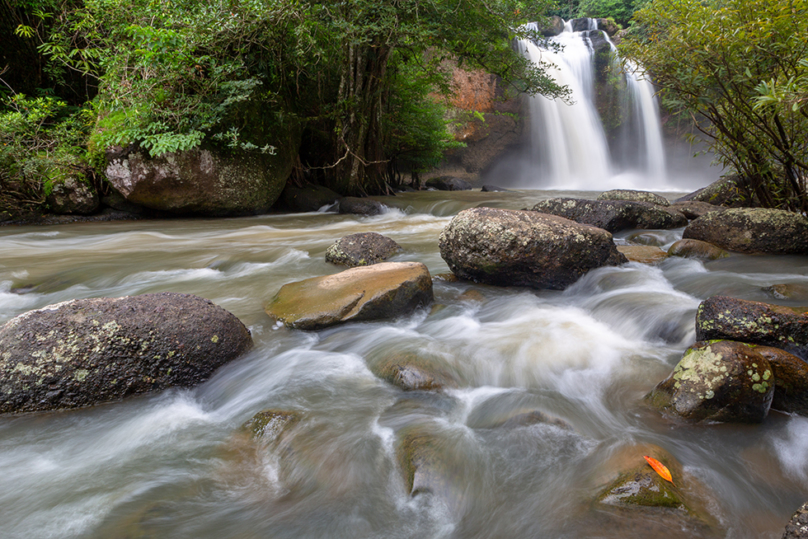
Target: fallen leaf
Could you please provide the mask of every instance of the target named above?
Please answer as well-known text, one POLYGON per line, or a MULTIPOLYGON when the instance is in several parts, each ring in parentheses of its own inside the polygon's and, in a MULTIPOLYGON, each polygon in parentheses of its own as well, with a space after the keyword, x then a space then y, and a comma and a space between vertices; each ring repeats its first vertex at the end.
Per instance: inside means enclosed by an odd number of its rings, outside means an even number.
POLYGON ((658 474, 664 479, 672 483, 673 484, 672 476, 670 472, 667 467, 657 460, 653 458, 648 456, 643 456, 648 463, 654 470, 658 474))

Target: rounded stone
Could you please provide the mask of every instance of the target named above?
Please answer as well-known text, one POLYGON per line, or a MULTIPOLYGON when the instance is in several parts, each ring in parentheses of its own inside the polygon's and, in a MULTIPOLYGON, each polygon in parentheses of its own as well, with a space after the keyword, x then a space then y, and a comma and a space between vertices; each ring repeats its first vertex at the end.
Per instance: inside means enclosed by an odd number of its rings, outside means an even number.
POLYGON ((635 245, 622 245, 617 247, 618 251, 624 255, 631 262, 647 264, 657 264, 668 257, 668 254, 663 250, 658 247, 653 246, 635 245))
POLYGON ((597 200, 620 200, 641 202, 645 202, 661 206, 670 206, 670 202, 665 198, 659 195, 645 191, 618 189, 607 191, 598 196, 597 200))
POLYGON ((729 256, 729 252, 714 245, 703 241, 692 239, 684 239, 676 241, 667 252, 668 256, 672 256, 710 260, 714 260, 729 256))
POLYGON ((681 227, 687 225, 687 220, 683 214, 669 209, 645 202, 618 200, 591 200, 568 198, 555 198, 540 202, 533 207, 533 211, 550 214, 566 218, 582 224, 586 224, 602 228, 612 233, 627 229, 668 229, 681 227))
POLYGON ((370 232, 355 234, 343 237, 327 249, 325 255, 325 260, 333 264, 351 267, 371 265, 385 260, 398 253, 403 249, 394 240, 377 233, 370 232))
POLYGON ((348 197, 344 197, 339 200, 339 214, 350 214, 370 216, 379 215, 385 212, 386 206, 380 202, 369 198, 348 197))
POLYGON ((803 255, 808 254, 808 218, 799 214, 781 210, 757 208, 737 208, 719 212, 708 213, 690 223, 683 233, 683 238, 697 239, 711 243, 727 250, 750 254, 782 254, 803 255))

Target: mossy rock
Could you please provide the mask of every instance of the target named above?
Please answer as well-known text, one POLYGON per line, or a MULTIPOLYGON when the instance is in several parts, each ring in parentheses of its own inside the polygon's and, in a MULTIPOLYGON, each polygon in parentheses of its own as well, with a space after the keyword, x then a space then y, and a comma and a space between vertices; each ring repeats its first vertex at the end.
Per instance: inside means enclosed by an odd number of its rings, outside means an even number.
POLYGON ((79 215, 87 215, 93 213, 99 208, 100 202, 99 196, 94 188, 85 178, 77 176, 73 173, 56 179, 48 179, 49 192, 46 199, 50 211, 58 214, 79 215))
POLYGON ((700 240, 708 242, 728 250, 748 254, 779 254, 802 255, 808 254, 808 217, 783 210, 756 208, 737 208, 724 211, 708 213, 691 222, 684 231, 683 238, 700 240))
POLYGON ((808 416, 808 363, 797 357, 779 348, 761 346, 757 347, 752 345, 755 350, 769 361, 774 375, 775 389, 771 407, 776 410, 808 416))
POLYGON ((659 263, 668 257, 668 254, 663 250, 657 247, 651 246, 622 245, 617 246, 617 250, 625 256, 629 262, 634 262, 654 265, 659 263))
POLYGON ((659 195, 645 191, 618 189, 607 191, 598 196, 597 200, 623 200, 630 201, 645 202, 661 206, 670 206, 670 202, 665 198, 659 195))
POLYGON ((710 341, 696 343, 688 348, 670 376, 656 386, 646 397, 650 404, 664 413, 691 422, 709 421, 715 422, 760 423, 768 414, 774 393, 775 382, 773 369, 765 357, 746 344, 732 341, 710 341))
POLYGON ((715 206, 720 206, 737 208, 742 207, 758 207, 760 204, 754 196, 750 198, 744 193, 748 190, 749 182, 745 178, 735 175, 721 178, 708 186, 688 194, 676 200, 675 203, 692 201, 708 203, 715 206))
POLYGON ((377 376, 406 391, 417 390, 440 390, 446 388, 455 388, 460 385, 456 375, 448 368, 444 359, 440 357, 418 351, 402 351, 385 354, 380 357, 369 359, 369 369, 377 376))
POLYGON ((381 262, 402 251, 401 246, 391 239, 378 233, 370 232, 349 235, 342 238, 328 248, 325 254, 326 262, 351 267, 372 265, 381 262))
POLYGON ((270 409, 261 411, 256 414, 242 426, 242 429, 250 433, 250 436, 254 439, 273 446, 277 445, 285 434, 301 421, 303 414, 297 411, 279 410, 270 409))
POLYGON ((714 260, 729 256, 729 252, 715 245, 703 241, 692 239, 682 239, 674 243, 667 252, 668 256, 672 256, 708 260, 714 260))

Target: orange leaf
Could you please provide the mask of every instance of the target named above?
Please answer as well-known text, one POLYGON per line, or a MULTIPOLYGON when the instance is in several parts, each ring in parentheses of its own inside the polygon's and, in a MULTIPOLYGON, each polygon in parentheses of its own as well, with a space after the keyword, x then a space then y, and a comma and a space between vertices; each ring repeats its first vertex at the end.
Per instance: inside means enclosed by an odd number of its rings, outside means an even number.
POLYGON ((648 456, 643 456, 648 463, 654 470, 658 474, 664 479, 672 483, 673 485, 672 476, 670 472, 667 467, 657 460, 653 458, 648 456))

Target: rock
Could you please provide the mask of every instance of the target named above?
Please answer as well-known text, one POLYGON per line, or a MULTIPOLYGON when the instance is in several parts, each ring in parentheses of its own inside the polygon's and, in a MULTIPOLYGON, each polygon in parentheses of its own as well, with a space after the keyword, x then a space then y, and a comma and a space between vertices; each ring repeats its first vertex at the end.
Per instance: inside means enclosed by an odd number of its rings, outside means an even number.
POLYGON ((688 349, 669 377, 660 383, 646 398, 652 405, 665 413, 693 422, 707 421, 753 423, 761 423, 768 413, 774 393, 773 371, 767 359, 748 345, 733 341, 703 341, 696 343, 688 349))
POLYGON ((803 415, 808 415, 808 364, 801 359, 779 348, 752 345, 752 348, 768 360, 774 375, 775 389, 771 408, 788 413, 797 413, 803 415))
POLYGON ((782 539, 808 539, 808 502, 805 502, 794 514, 786 526, 782 539))
POLYGON ((698 340, 725 339, 766 346, 771 346, 788 351, 804 360, 808 360, 808 314, 797 312, 787 307, 723 296, 713 296, 701 303, 698 308, 696 318, 696 336, 698 340))
POLYGON ((381 214, 385 212, 386 206, 378 201, 368 198, 344 197, 339 200, 339 214, 352 214, 372 216, 381 214))
POLYGON ((287 185, 283 190, 280 197, 281 203, 289 210, 295 212, 316 212, 322 208, 336 204, 342 197, 338 194, 327 187, 316 185, 312 185, 301 188, 291 185, 287 185))
POLYGON ((607 265, 617 265, 627 261, 617 250, 611 235, 604 230, 580 224, 561 218, 536 212, 485 208, 474 208, 460 212, 441 233, 439 243, 441 255, 455 275, 463 279, 503 286, 526 286, 536 288, 564 289, 590 270, 607 265))
POLYGON ((125 197, 114 189, 111 189, 111 193, 101 198, 101 203, 105 206, 120 211, 136 215, 142 215, 148 212, 153 211, 136 204, 127 201, 125 197))
POLYGON ((668 256, 672 256, 710 260, 713 260, 729 256, 729 252, 714 245, 703 241, 691 239, 683 239, 674 243, 667 252, 668 256))
POLYGON ((70 214, 87 215, 93 213, 99 208, 100 202, 98 194, 88 181, 73 175, 68 176, 51 182, 52 189, 46 200, 51 211, 58 214, 70 214))
POLYGON ((425 265, 413 262, 395 263, 386 262, 364 267, 352 268, 336 274, 323 277, 317 277, 287 284, 282 287, 265 309, 268 314, 291 328, 313 330, 327 327, 344 322, 388 319, 407 314, 419 307, 427 305, 433 301, 432 280, 425 265))
POLYGON ((555 198, 540 202, 532 208, 533 211, 551 214, 570 219, 582 224, 586 224, 602 228, 612 233, 626 229, 636 228, 641 229, 663 229, 678 228, 687 224, 687 219, 682 215, 678 216, 662 208, 652 204, 642 202, 601 200, 597 201, 568 198, 555 198))
POLYGON ((656 264, 667 258, 668 254, 663 250, 657 247, 651 246, 620 245, 622 246, 617 246, 617 250, 625 256, 630 262, 634 262, 646 264, 656 264))
POLYGON ((485 302, 486 298, 481 292, 477 290, 469 289, 462 293, 459 297, 461 301, 481 304, 485 302))
POLYGON ((399 352, 386 355, 371 362, 369 368, 375 375, 406 391, 417 390, 440 390, 446 388, 458 388, 458 382, 450 371, 444 368, 440 359, 418 352, 399 352))
POLYGON ((796 283, 790 283, 788 284, 776 284, 762 289, 775 299, 782 300, 790 300, 808 302, 808 285, 796 283))
POLYGON ((665 198, 650 192, 632 190, 616 189, 614 190, 607 191, 598 196, 597 200, 620 200, 640 202, 644 202, 665 207, 670 206, 670 202, 665 198))
POLYGON ((548 23, 544 25, 541 25, 539 30, 543 36, 548 37, 556 36, 560 34, 564 31, 564 20, 560 16, 554 15, 547 18, 548 19, 548 23))
POLYGON ((432 188, 443 191, 456 191, 471 190, 472 186, 470 183, 460 178, 448 176, 442 176, 433 178, 427 180, 425 184, 427 188, 432 188))
POLYGON ((272 447, 276 447, 282 440, 283 436, 302 420, 302 413, 294 411, 280 410, 263 410, 255 415, 242 426, 242 429, 250 433, 251 437, 256 440, 267 444, 272 447))
POLYGON ((695 219, 713 211, 724 211, 727 209, 722 207, 713 205, 706 202, 692 201, 679 201, 672 203, 669 207, 674 210, 677 210, 683 214, 689 219, 695 219))
POLYGON ((735 207, 756 207, 760 205, 754 197, 750 198, 745 193, 748 189, 748 181, 738 176, 730 176, 721 178, 707 187, 697 190, 678 199, 674 202, 684 202, 688 201, 705 202, 716 206, 735 207))
POLYGON ((119 298, 99 298, 68 301, 23 314, 7 322, 0 330, 0 413, 17 413, 82 407, 175 386, 190 387, 206 380, 216 369, 247 351, 252 345, 250 333, 235 316, 205 299, 185 294, 159 293, 119 298))
POLYGON ((572 430, 572 427, 565 421, 561 419, 550 415, 538 409, 528 409, 523 408, 510 410, 505 413, 481 413, 478 409, 468 418, 467 425, 471 428, 483 429, 504 428, 513 428, 524 427, 539 424, 553 425, 568 430, 572 430))
POLYGON ((327 249, 325 255, 325 260, 333 264, 349 266, 350 267, 371 265, 383 261, 400 252, 402 248, 393 240, 377 233, 370 232, 355 234, 343 237, 327 249))
POLYGON ((803 255, 808 254, 808 219, 802 215, 781 210, 754 208, 737 208, 719 212, 711 212, 691 222, 684 231, 683 238, 696 239, 712 243, 727 250, 750 254, 790 254, 803 255))
POLYGON ((451 273, 443 273, 433 276, 433 281, 450 282, 458 282, 459 280, 455 274, 451 273))
POLYGON ((619 25, 611 18, 597 18, 596 20, 599 29, 605 31, 609 36, 613 36, 617 34, 621 29, 619 25))
POLYGON ((575 18, 571 20, 571 27, 574 32, 579 32, 591 30, 595 30, 597 25, 595 19, 583 17, 579 18, 575 18))
POLYGON ((665 450, 655 445, 644 444, 626 447, 604 465, 604 477, 613 477, 610 483, 601 489, 596 499, 599 503, 616 506, 639 506, 663 508, 678 511, 687 511, 682 488, 685 476, 681 464, 665 450), (649 466, 643 456, 649 456, 659 461, 670 470, 674 483, 666 481, 649 466))
POLYGON ((660 247, 669 241, 664 234, 652 232, 639 232, 626 237, 629 242, 642 245, 660 247))
POLYGON ((107 151, 106 176, 112 186, 130 202, 150 209, 185 215, 221 216, 257 214, 267 212, 280 195, 292 170, 293 158, 297 157, 297 150, 286 149, 276 155, 248 152, 218 152, 198 149, 175 152, 151 159, 146 151, 127 148, 112 148, 107 151))
POLYGON ((481 189, 481 192, 507 192, 510 190, 503 188, 493 185, 483 185, 481 189))

